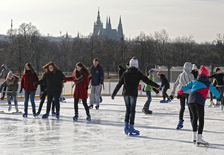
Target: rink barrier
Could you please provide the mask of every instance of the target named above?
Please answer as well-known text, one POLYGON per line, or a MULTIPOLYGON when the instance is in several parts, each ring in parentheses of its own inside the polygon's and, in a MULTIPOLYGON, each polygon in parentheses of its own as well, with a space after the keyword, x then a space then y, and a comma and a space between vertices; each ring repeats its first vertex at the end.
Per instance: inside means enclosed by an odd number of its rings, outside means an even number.
MULTIPOLYGON (((118 82, 116 81, 105 81, 104 83, 104 87, 102 88, 101 95, 104 96, 111 96, 113 92, 113 91, 116 86, 118 82)), ((72 88, 73 82, 68 82, 64 83, 64 86, 62 90, 63 96, 73 96, 74 91, 75 87, 72 88)), ((142 91, 142 90, 145 85, 145 83, 141 82, 139 83, 138 92, 138 96, 141 97, 146 97, 146 93, 142 91)), ((159 92, 159 94, 156 94, 153 90, 151 93, 152 97, 162 97, 162 91, 159 92)), ((20 87, 19 88, 17 91, 17 96, 20 100, 20 98, 24 98, 24 90, 21 94, 19 93, 20 87)), ((170 95, 173 88, 174 82, 170 83, 170 89, 167 90, 167 94, 170 95)), ((35 98, 39 97, 40 91, 40 86, 38 86, 36 92, 35 98)), ((122 96, 123 86, 122 86, 119 91, 118 90, 117 96, 122 96)), ((91 88, 88 89, 88 93, 90 96, 91 90, 91 88)), ((178 89, 176 89, 175 96, 173 97, 176 97, 178 89)), ((161 85, 160 81, 159 83, 158 81, 157 84, 161 85)), ((2 83, 2 82, 0 83, 1 85, 2 83)), ((7 99, 7 97, 4 98, 7 99)), ((1 95, 2 97, 2 92, 1 95)), ((208 98, 210 98, 209 96, 208 98)), ((20 86, 20 83, 19 84, 20 86)))

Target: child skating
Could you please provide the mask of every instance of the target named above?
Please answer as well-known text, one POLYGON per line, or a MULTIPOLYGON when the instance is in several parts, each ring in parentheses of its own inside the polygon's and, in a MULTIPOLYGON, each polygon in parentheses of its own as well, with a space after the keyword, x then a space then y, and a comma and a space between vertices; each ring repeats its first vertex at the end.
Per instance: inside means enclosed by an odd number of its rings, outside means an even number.
POLYGON ((193 123, 192 121, 193 129, 193 142, 197 144, 197 146, 203 145, 204 146, 209 146, 209 143, 205 141, 202 139, 202 135, 204 124, 204 109, 205 103, 208 93, 209 89, 216 97, 220 98, 220 94, 219 92, 211 83, 208 78, 209 72, 204 66, 201 66, 197 80, 194 80, 183 86, 178 90, 178 94, 181 95, 188 90, 192 89, 191 90, 189 97, 189 106, 191 111, 193 115, 193 123), (197 122, 199 119, 199 125, 197 130, 197 122), (198 134, 197 132, 198 129, 198 134))
POLYGON ((162 90, 163 100, 160 101, 160 103, 166 103, 171 102, 171 100, 168 96, 167 94, 167 90, 170 89, 170 85, 168 80, 167 79, 164 74, 161 74, 161 71, 158 71, 157 74, 158 78, 162 79, 161 80, 161 85, 160 90, 162 90), (167 97, 167 101, 166 99, 167 97))

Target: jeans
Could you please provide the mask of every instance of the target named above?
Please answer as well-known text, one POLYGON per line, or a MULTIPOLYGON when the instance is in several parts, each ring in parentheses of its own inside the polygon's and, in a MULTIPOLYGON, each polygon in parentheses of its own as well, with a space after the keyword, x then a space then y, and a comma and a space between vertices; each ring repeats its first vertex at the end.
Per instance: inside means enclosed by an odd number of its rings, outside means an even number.
POLYGON ((56 107, 56 114, 59 115, 60 109, 60 105, 59 100, 61 93, 59 94, 47 94, 47 101, 48 99, 47 104, 47 108, 46 113, 49 113, 50 111, 52 99, 54 98, 54 102, 56 107))
POLYGON ((101 93, 101 90, 102 86, 101 88, 98 84, 97 86, 92 86, 91 88, 90 101, 90 105, 93 105, 94 101, 98 107, 98 105, 99 105, 101 93))
POLYGON ((152 99, 151 95, 151 91, 146 91, 147 99, 147 100, 144 105, 144 106, 148 108, 150 105, 152 99))
MULTIPOLYGON (((10 97, 12 97, 9 95, 7 95, 7 100, 9 105, 11 105, 11 101, 10 97)), ((17 96, 12 96, 14 101, 16 107, 17 103, 17 96)))
POLYGON ((36 91, 25 91, 24 89, 25 95, 25 103, 24 101, 25 112, 28 108, 28 104, 29 96, 30 96, 31 103, 32 105, 32 109, 35 110, 36 108, 35 109, 35 104, 34 100, 36 91))
POLYGON ((126 107, 125 122, 129 123, 129 118, 130 120, 130 124, 133 125, 134 125, 135 115, 135 110, 136 106, 137 96, 124 96, 124 99, 126 107))
POLYGON ((197 131, 197 120, 199 120, 198 134, 202 134, 204 126, 204 106, 200 104, 196 103, 191 103, 187 106, 189 106, 191 111, 193 115, 193 120, 192 124, 193 126, 193 130, 194 132, 197 131))

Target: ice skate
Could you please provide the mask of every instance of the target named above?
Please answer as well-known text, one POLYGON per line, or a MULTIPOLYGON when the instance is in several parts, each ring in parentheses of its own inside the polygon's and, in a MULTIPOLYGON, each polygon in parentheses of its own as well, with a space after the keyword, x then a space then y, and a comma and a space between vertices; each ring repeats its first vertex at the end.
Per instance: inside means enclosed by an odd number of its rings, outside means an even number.
POLYGON ((193 132, 193 142, 195 145, 197 138, 197 132, 193 132))
POLYGON ((102 100, 102 96, 100 96, 100 103, 102 103, 103 99, 102 100))
POLYGON ((24 113, 23 116, 25 118, 27 118, 27 113, 24 113))
POLYGON ((169 103, 164 99, 159 102, 161 103, 169 103))
POLYGON ((60 116, 59 112, 58 114, 56 113, 55 115, 58 120, 60 116))
POLYGON ((129 129, 129 125, 126 121, 125 124, 124 131, 126 135, 128 135, 129 129))
POLYGON ((214 104, 213 100, 212 102, 211 100, 210 103, 208 107, 212 107, 214 104))
POLYGON ((137 130, 135 130, 133 125, 130 125, 129 134, 130 135, 140 135, 140 132, 137 130))
POLYGON ((92 115, 88 114, 86 119, 87 121, 91 121, 91 116, 92 115))
POLYGON ((183 120, 179 120, 179 122, 176 129, 180 129, 183 128, 183 120))
POLYGON ((49 117, 49 113, 47 113, 41 116, 43 117, 41 118, 45 119, 49 117))
POLYGON ((93 105, 91 105, 87 107, 89 107, 89 109, 91 109, 93 108, 93 105))
POLYGON ((169 97, 167 101, 166 102, 166 103, 171 102, 171 99, 169 97))
POLYGON ((197 146, 203 146, 208 147, 209 145, 210 144, 202 139, 202 134, 198 134, 197 141, 196 142, 197 146))
POLYGON ((39 111, 35 114, 34 118, 35 117, 39 116, 40 112, 39 111))
POLYGON ((73 117, 74 122, 75 121, 79 120, 78 119, 78 114, 74 114, 76 115, 73 117))
POLYGON ((99 105, 97 105, 95 106, 96 110, 99 110, 99 105))
POLYGON ((54 110, 52 110, 52 116, 56 116, 56 112, 55 114, 54 110))

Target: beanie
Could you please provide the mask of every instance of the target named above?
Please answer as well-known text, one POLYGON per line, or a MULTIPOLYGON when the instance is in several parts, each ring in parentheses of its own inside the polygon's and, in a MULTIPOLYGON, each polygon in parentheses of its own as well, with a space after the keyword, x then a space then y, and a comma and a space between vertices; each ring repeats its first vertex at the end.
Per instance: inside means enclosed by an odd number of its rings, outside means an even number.
POLYGON ((199 74, 203 74, 207 76, 209 75, 209 71, 208 70, 205 66, 201 65, 200 68, 199 74))
POLYGON ((194 63, 192 66, 192 70, 198 69, 197 68, 197 67, 194 63))
POLYGON ((154 70, 150 70, 149 73, 151 76, 155 71, 154 70))
POLYGON ((161 71, 159 71, 158 70, 157 75, 161 75, 161 71))
POLYGON ((133 67, 138 68, 138 60, 134 57, 130 60, 129 65, 130 63, 130 67, 133 67))
POLYGON ((217 71, 221 70, 221 69, 217 67, 215 71, 217 72, 217 71))

